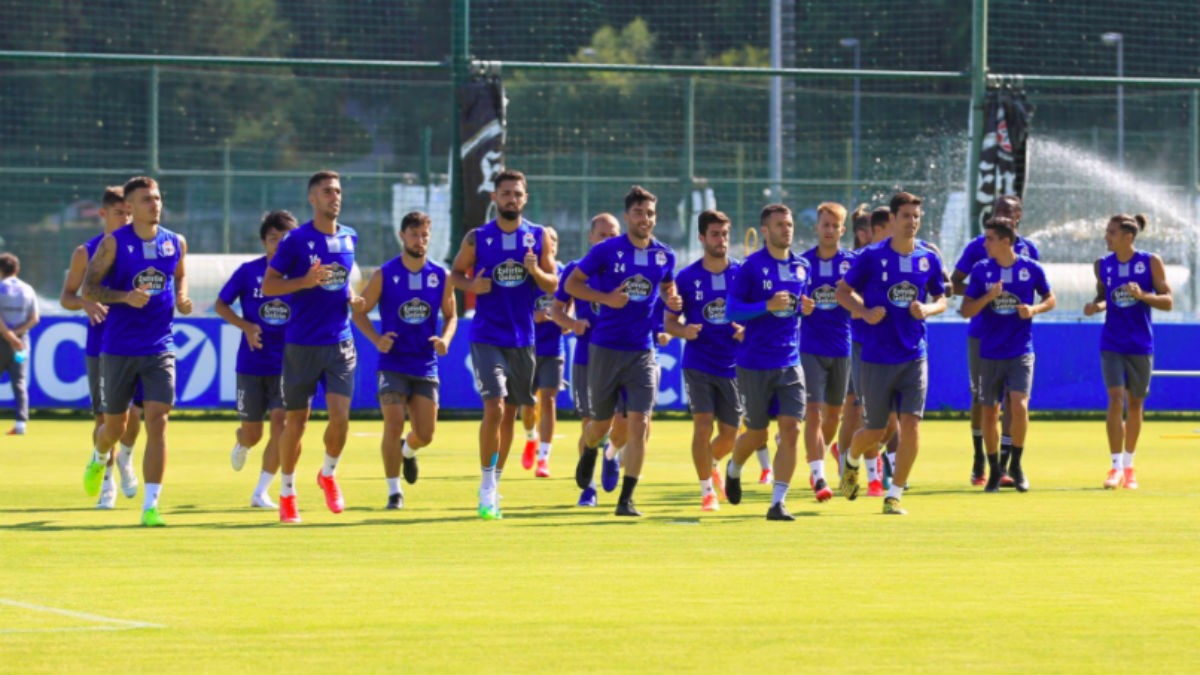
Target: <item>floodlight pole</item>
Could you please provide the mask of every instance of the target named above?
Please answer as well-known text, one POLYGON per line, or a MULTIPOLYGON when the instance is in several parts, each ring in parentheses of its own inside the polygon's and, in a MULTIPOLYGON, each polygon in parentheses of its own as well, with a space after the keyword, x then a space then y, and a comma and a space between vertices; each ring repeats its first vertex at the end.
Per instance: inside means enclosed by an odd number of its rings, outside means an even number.
MULTIPOLYGON (((770 186, 770 202, 782 201, 782 78, 778 76, 771 76, 769 88, 769 128, 768 167, 770 186)), ((770 57, 771 67, 777 69, 782 67, 782 0, 771 0, 770 11, 770 57)))
POLYGON ((970 142, 967 155, 966 190, 966 230, 971 237, 980 233, 979 224, 973 216, 976 197, 979 187, 979 163, 984 130, 984 99, 986 94, 987 74, 987 17, 988 5, 987 0, 972 0, 972 54, 969 74, 971 83, 971 106, 969 120, 969 134, 970 142))
MULTIPOLYGON (((858 203, 858 184, 860 177, 860 77, 855 77, 853 81, 853 138, 852 177, 855 185, 852 191, 853 197, 852 201, 858 203)), ((861 70, 861 45, 859 39, 852 37, 840 39, 840 46, 853 49, 853 66, 856 71, 861 70)))
MULTIPOLYGON (((1124 142, 1124 88, 1122 84, 1117 85, 1117 133, 1118 155, 1118 166, 1120 170, 1124 170, 1125 157, 1124 142)), ((1124 79, 1123 54, 1123 34, 1119 32, 1108 32, 1101 35, 1101 39, 1104 44, 1110 46, 1115 46, 1117 50, 1117 80, 1124 79)))
MULTIPOLYGON (((469 50, 469 0, 454 0, 452 11, 451 95, 450 100, 451 139, 450 166, 450 191, 451 247, 456 247, 466 234, 466 226, 463 220, 464 208, 463 185, 463 166, 461 154, 459 88, 468 82, 470 61, 469 50)), ((465 305, 460 302, 460 312, 465 305)))

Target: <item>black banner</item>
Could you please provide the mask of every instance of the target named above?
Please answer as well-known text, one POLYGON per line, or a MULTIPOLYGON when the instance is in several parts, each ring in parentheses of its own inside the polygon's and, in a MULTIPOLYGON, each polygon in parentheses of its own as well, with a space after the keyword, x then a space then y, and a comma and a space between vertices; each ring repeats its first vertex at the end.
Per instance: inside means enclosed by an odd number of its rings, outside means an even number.
POLYGON ((1013 194, 1023 198, 1027 175, 1028 141, 1034 108, 1026 99, 1023 91, 1008 86, 988 90, 985 98, 984 131, 981 149, 977 192, 972 202, 972 220, 976 232, 981 232, 984 223, 991 214, 996 198, 1002 195, 1013 194))
POLYGON ((462 222, 466 231, 485 223, 493 218, 493 204, 490 198, 495 177, 504 167, 504 145, 506 124, 505 111, 506 101, 503 86, 498 77, 473 81, 459 87, 460 125, 461 153, 463 172, 463 201, 462 222))

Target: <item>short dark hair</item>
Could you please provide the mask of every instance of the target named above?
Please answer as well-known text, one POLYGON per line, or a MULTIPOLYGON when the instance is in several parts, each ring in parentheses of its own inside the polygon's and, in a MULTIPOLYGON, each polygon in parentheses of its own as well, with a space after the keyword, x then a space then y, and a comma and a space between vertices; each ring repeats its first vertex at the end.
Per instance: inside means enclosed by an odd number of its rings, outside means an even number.
POLYGON ((771 216, 775 214, 791 215, 791 209, 785 205, 780 203, 774 203, 764 206, 760 214, 760 225, 764 225, 771 216))
POLYGON ((911 193, 902 191, 895 194, 891 199, 889 207, 892 213, 898 214, 901 207, 907 205, 914 205, 919 206, 923 203, 921 198, 911 193))
POLYGON ((1129 232, 1135 236, 1144 230, 1148 223, 1147 217, 1142 214, 1131 215, 1125 214, 1116 214, 1110 220, 1110 222, 1115 222, 1123 229, 1129 232))
POLYGON ((718 210, 710 209, 702 212, 698 217, 698 223, 699 233, 703 236, 707 234, 708 227, 713 224, 727 224, 731 223, 730 217, 718 210))
POLYGON ((291 212, 286 210, 273 210, 264 215, 260 227, 260 240, 265 240, 268 234, 273 231, 287 232, 297 227, 297 220, 291 212))
POLYGON ((428 224, 431 224, 431 219, 429 215, 419 211, 413 211, 406 214, 402 219, 400 230, 402 232, 428 224))
POLYGON ((158 187, 158 183, 152 178, 144 176, 137 176, 127 180, 122 189, 122 198, 125 202, 137 190, 143 188, 151 189, 158 187))
POLYGON ((496 189, 505 181, 519 181, 527 190, 528 186, 526 176, 520 171, 512 169, 504 169, 497 174, 493 182, 493 188, 496 189))
POLYGON ((340 180, 340 176, 337 172, 330 170, 323 170, 317 172, 311 176, 308 182, 308 190, 311 190, 315 186, 327 180, 340 180))
POLYGON ((1009 213, 1014 224, 1014 228, 1019 227, 1020 217, 1023 212, 1022 201, 1017 195, 1011 194, 1005 194, 996 198, 992 213, 997 214, 1003 210, 1009 213))
POLYGON ((630 189, 624 199, 626 213, 634 206, 645 202, 656 203, 658 198, 640 185, 633 185, 630 189))
POLYGON ((102 207, 110 207, 124 202, 124 186, 107 186, 102 197, 102 207))
POLYGON ((1007 217, 994 217, 985 222, 984 228, 993 230, 998 238, 1002 239, 1006 239, 1011 243, 1015 243, 1016 239, 1015 228, 1015 221, 1007 217))
POLYGON ((866 203, 862 203, 855 209, 851 215, 852 225, 852 229, 856 231, 869 229, 871 226, 871 211, 866 203))
POLYGON ((17 256, 7 252, 0 254, 0 276, 9 277, 16 275, 19 271, 19 260, 17 256))
POLYGON ((887 206, 881 206, 874 209, 870 215, 870 224, 873 229, 880 229, 886 226, 890 220, 892 215, 892 210, 887 206))

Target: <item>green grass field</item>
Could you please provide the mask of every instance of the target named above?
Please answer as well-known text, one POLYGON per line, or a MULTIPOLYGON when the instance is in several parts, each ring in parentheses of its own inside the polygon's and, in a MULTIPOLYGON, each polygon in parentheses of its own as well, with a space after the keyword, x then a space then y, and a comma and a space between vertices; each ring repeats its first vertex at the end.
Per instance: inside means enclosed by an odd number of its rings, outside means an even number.
POLYGON ((1200 670, 1200 502, 1198 441, 1161 438, 1193 432, 1194 421, 1148 422, 1138 456, 1140 491, 1099 489, 1108 464, 1102 421, 1034 422, 1026 458, 1032 492, 988 495, 966 484, 970 455, 965 421, 928 422, 904 518, 882 518, 879 498, 816 504, 802 477, 789 502, 796 523, 765 522, 770 490, 753 483, 742 504, 700 516, 698 489, 688 456, 689 422, 656 421, 638 503, 647 516, 634 523, 612 517, 613 495, 602 495, 599 509, 575 508, 573 440, 577 423, 561 424, 549 480, 538 480, 512 461, 501 484, 505 520, 485 523, 476 517, 476 421, 445 422, 421 462, 421 480, 406 489, 406 510, 387 513, 378 448, 379 421, 355 421, 340 473, 348 507, 337 517, 326 510, 313 478, 319 466, 321 425, 310 427, 299 490, 304 525, 280 527, 276 513, 248 509, 259 454, 238 475, 228 467, 233 421, 175 421, 162 506, 168 529, 137 528, 141 495, 110 512, 97 512, 81 487, 89 424, 83 421, 34 422, 29 436, 0 440, 5 477, 0 507, 0 672, 944 672, 1195 672, 1200 670))

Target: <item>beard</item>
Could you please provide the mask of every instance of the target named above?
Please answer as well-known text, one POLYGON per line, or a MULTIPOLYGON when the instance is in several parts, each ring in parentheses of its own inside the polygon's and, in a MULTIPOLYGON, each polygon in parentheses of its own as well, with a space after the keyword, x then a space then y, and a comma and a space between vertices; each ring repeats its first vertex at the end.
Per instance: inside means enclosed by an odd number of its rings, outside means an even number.
POLYGON ((423 258, 427 253, 423 250, 417 251, 419 250, 408 248, 407 246, 403 249, 405 254, 413 258, 423 258))
POLYGON ((511 221, 518 220, 523 212, 519 209, 511 210, 498 209, 498 213, 502 219, 511 221))

